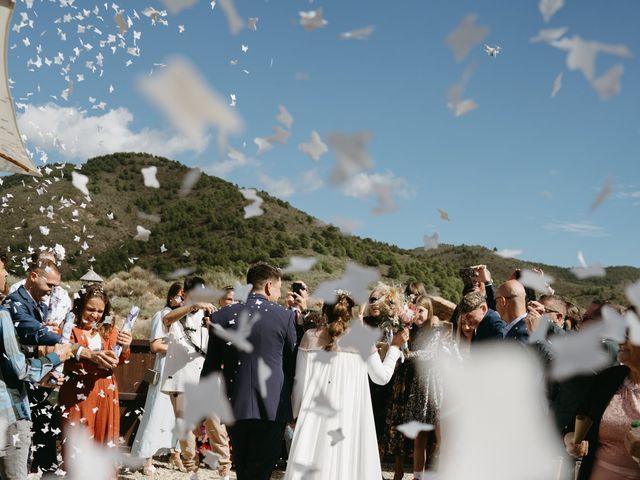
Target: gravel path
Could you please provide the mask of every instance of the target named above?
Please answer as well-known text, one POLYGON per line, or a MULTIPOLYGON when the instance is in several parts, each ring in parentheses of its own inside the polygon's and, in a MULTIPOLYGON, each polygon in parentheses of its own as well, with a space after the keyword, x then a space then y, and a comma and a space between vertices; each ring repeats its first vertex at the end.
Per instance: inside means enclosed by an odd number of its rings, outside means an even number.
MULTIPOLYGON (((154 465, 157 469, 153 477, 149 477, 142 474, 142 472, 124 473, 119 474, 117 479, 124 480, 148 480, 152 478, 172 480, 187 480, 192 479, 211 480, 220 478, 217 473, 207 468, 201 468, 197 473, 197 477, 193 474, 183 473, 176 470, 172 470, 168 468, 168 464, 164 461, 160 460, 154 460, 154 465)), ((389 480, 393 479, 393 465, 383 465, 383 478, 389 480)), ((284 472, 276 470, 271 477, 272 480, 281 480, 284 476, 284 472)), ((402 480, 410 480, 413 476, 406 472, 402 480)), ((232 472, 231 478, 236 479, 235 473, 232 472)), ((407 472, 410 467, 406 466, 407 472)))

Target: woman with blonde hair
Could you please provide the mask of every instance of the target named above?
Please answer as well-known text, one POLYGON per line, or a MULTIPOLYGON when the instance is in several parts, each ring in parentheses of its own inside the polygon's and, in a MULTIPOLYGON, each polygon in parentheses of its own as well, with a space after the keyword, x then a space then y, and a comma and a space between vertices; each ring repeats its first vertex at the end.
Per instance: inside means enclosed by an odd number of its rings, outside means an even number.
POLYGON ((336 302, 324 304, 323 313, 328 321, 326 326, 306 332, 299 347, 293 393, 294 415, 298 418, 285 476, 286 480, 301 479, 313 472, 317 478, 356 479, 378 479, 382 477, 370 394, 367 380, 369 376, 376 384, 387 384, 392 377, 396 363, 401 354, 399 348, 408 338, 408 329, 394 335, 388 352, 383 363, 373 346, 365 363, 357 350, 340 347, 339 339, 351 328, 355 303, 347 293, 338 291, 336 302))

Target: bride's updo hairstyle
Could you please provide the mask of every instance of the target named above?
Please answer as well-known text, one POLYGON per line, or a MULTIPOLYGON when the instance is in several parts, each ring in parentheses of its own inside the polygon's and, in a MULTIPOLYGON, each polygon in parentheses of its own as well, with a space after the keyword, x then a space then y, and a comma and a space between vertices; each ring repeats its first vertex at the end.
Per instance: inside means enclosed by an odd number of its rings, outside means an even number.
POLYGON ((322 310, 323 315, 326 319, 327 323, 326 327, 330 340, 329 344, 325 346, 325 350, 330 351, 336 349, 336 340, 346 331, 353 316, 353 309, 355 305, 354 301, 346 292, 338 291, 336 294, 336 303, 324 303, 322 310))

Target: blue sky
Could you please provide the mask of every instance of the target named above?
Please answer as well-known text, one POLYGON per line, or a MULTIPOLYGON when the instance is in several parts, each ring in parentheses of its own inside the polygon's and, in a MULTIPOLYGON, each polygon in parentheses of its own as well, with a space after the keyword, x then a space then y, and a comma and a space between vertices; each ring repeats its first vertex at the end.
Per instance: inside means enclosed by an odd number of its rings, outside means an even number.
POLYGON ((423 236, 438 231, 442 242, 524 250, 519 258, 561 265, 575 265, 578 250, 591 262, 640 266, 636 237, 640 234, 640 179, 637 154, 640 150, 639 37, 640 3, 633 0, 570 0, 545 24, 536 1, 405 0, 397 2, 346 1, 235 1, 242 18, 258 17, 257 32, 246 28, 235 36, 230 33, 222 8, 201 0, 192 7, 163 18, 169 25, 153 25, 141 12, 147 6, 164 9, 162 2, 135 3, 141 20, 134 19, 132 7, 118 5, 135 23, 124 35, 126 46, 133 46, 133 30, 140 32, 140 57, 99 47, 100 39, 117 32, 113 6, 76 0, 71 6, 35 0, 32 9, 20 1, 12 23, 20 23, 22 11, 35 23, 10 34, 9 70, 22 130, 39 166, 45 152, 48 161, 84 161, 87 156, 126 146, 153 145, 156 153, 219 173, 220 158, 214 130, 205 148, 195 152, 136 87, 137 79, 161 74, 171 54, 186 56, 227 102, 234 93, 245 130, 229 138, 229 145, 243 153, 248 165, 226 172, 223 177, 242 186, 264 189, 326 222, 356 221, 355 234, 411 248, 421 245, 423 236), (564 36, 629 47, 634 58, 601 53, 596 57, 596 79, 618 64, 624 66, 620 93, 604 101, 581 72, 567 69, 567 52, 546 43, 529 42, 543 28, 569 27, 564 36), (356 184, 338 187, 327 181, 336 158, 332 150, 316 162, 298 151, 297 144, 309 141, 312 129, 321 134, 371 132, 368 152, 374 164, 356 184), (477 14, 476 24, 490 29, 483 41, 475 45, 462 61, 457 61, 444 39, 471 13, 477 14), (288 142, 257 156, 253 138, 270 136, 280 104, 295 118, 288 142), (479 107, 457 118, 447 107, 447 90, 462 79, 465 71, 471 71, 462 96, 474 100, 479 107), (390 184, 398 209, 393 212, 375 216, 371 181, 390 184), (322 7, 327 27, 306 32, 299 23, 298 13, 322 7), (341 40, 339 34, 374 24, 376 28, 367 41, 341 40), (590 207, 608 177, 614 191, 593 213, 590 207), (69 139, 65 109, 76 109, 78 138, 69 139), (27 59, 53 59, 60 51, 65 57, 61 65, 28 66, 27 59), (55 24, 56 18, 97 8, 102 21, 94 15, 55 24), (102 51, 105 66, 92 73, 86 66, 102 51), (483 51, 483 43, 503 47, 497 58, 489 58, 483 51), (75 83, 67 101, 59 96, 68 85, 65 72, 75 83), (562 89, 551 99, 552 83, 562 73, 562 89), (103 138, 116 124, 125 130, 118 138, 103 138), (449 213, 450 222, 439 219, 438 207, 449 213), (74 46, 83 50, 72 63, 74 46), (47 107, 47 115, 38 113, 37 106, 47 107), (67 33, 63 42, 56 29, 67 33), (89 31, 92 24, 103 34, 89 31), (90 108, 106 101, 103 109, 90 108))

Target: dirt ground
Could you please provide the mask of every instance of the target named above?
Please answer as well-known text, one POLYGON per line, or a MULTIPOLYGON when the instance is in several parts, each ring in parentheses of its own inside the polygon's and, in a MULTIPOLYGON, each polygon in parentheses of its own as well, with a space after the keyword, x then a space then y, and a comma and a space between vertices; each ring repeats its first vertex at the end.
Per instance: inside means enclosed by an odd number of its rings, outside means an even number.
MULTIPOLYGON (((183 480, 192 479, 211 480, 220 478, 217 473, 207 468, 200 468, 196 474, 183 473, 176 470, 169 469, 166 461, 160 460, 154 460, 154 465, 157 469, 153 477, 146 476, 141 472, 126 473, 122 472, 118 475, 118 479, 123 480, 148 480, 152 478, 172 480, 183 480)), ((387 464, 383 464, 383 479, 388 480, 393 479, 393 465, 387 464)), ((284 471, 280 470, 275 470, 271 478, 273 480, 279 480, 284 478, 284 471)), ((403 480, 411 480, 414 476, 409 471, 410 467, 407 465, 403 480)), ((231 478, 236 479, 235 473, 232 472, 231 478)))

